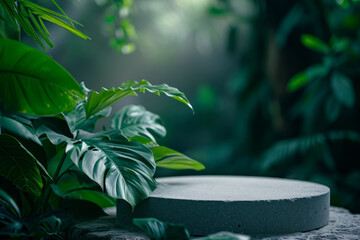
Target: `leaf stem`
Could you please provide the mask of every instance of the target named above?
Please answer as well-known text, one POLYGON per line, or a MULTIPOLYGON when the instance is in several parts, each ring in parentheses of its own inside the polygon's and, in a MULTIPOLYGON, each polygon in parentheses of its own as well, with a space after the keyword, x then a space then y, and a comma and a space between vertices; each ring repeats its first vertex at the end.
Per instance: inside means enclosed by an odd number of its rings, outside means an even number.
MULTIPOLYGON (((41 210, 44 210, 45 205, 48 201, 50 196, 51 190, 50 184, 48 182, 45 187, 44 193, 42 198, 40 200, 38 206, 38 211, 37 209, 38 214, 41 210)), ((57 168, 54 175, 53 176, 53 182, 56 182, 58 176, 60 172, 64 162, 66 158, 66 155, 65 152, 61 159, 57 168)))

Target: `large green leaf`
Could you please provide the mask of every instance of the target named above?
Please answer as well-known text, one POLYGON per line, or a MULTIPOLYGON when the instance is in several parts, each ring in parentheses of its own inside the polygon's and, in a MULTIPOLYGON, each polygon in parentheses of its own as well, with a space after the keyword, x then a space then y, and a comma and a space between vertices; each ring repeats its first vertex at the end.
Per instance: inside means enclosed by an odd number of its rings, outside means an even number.
POLYGON ((143 93, 147 91, 159 95, 164 94, 172 98, 184 103, 189 107, 193 109, 190 103, 186 97, 184 93, 180 92, 178 89, 171 87, 166 84, 156 85, 152 85, 148 82, 144 80, 139 82, 135 81, 129 81, 122 84, 119 88, 115 88, 109 89, 102 88, 101 92, 92 91, 88 100, 85 106, 86 112, 88 117, 96 113, 120 99, 126 96, 133 95, 137 95, 136 92, 143 92, 143 93))
POLYGON ((17 113, 4 113, 4 112, 0 114, 0 133, 4 131, 5 130, 10 133, 35 142, 40 145, 42 145, 41 144, 35 132, 35 130, 32 125, 31 121, 21 114, 17 113))
POLYGON ((166 130, 162 123, 162 122, 159 116, 155 114, 145 110, 143 106, 128 105, 122 109, 112 117, 111 122, 111 129, 117 129, 121 130, 124 135, 128 137, 143 136, 149 138, 156 143, 155 136, 160 136, 164 137, 166 134, 166 130))
POLYGON ((331 86, 335 96, 339 102, 346 106, 350 108, 354 106, 355 100, 355 91, 352 82, 348 77, 343 74, 339 72, 334 72, 331 78, 331 86))
POLYGON ((0 101, 4 108, 21 112, 40 115, 53 115, 68 111, 74 108, 77 103, 85 98, 85 94, 82 91, 80 86, 68 72, 47 55, 35 49, 16 41, 7 39, 0 39, 0 101))
POLYGON ((18 140, 11 136, 4 134, 0 134, 0 175, 11 181, 17 188, 23 191, 27 192, 31 192, 38 196, 41 194, 41 189, 43 185, 39 169, 37 167, 37 161, 33 155, 29 151, 24 148, 18 140))
POLYGON ((157 147, 151 148, 152 152, 153 152, 156 164, 159 167, 161 167, 180 170, 181 169, 186 169, 201 170, 205 169, 204 165, 178 152, 163 146, 159 146, 157 147))
POLYGON ((99 184, 104 191, 112 197, 122 199, 130 203, 133 207, 142 200, 148 197, 156 187, 156 183, 153 177, 155 170, 155 162, 152 153, 148 148, 137 142, 129 142, 126 138, 122 136, 120 131, 113 131, 106 136, 105 132, 100 140, 101 134, 77 134, 80 140, 68 143, 66 150, 72 160, 86 175, 99 184))
POLYGON ((329 71, 329 67, 325 65, 313 65, 308 68, 304 71, 297 74, 290 79, 288 85, 287 84, 287 89, 291 92, 295 91, 303 87, 308 83, 314 79, 324 77, 329 71))
POLYGON ((158 220, 154 218, 135 218, 134 220, 133 218, 133 223, 138 227, 143 230, 150 235, 151 238, 157 240, 185 240, 190 239, 190 235, 188 231, 185 227, 184 225, 164 222, 158 220))

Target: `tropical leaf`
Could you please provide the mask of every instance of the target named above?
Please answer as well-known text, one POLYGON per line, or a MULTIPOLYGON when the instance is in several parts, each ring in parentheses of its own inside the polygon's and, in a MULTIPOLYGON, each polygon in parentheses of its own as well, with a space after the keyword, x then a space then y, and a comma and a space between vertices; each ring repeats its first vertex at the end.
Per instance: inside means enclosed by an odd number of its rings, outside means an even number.
POLYGON ((19 40, 20 37, 19 30, 18 26, 11 21, 9 17, 6 13, 4 9, 0 3, 0 38, 7 38, 17 40, 19 40))
POLYGON ((79 24, 68 17, 65 13, 54 0, 51 0, 61 13, 56 12, 46 8, 27 0, 2 0, 0 4, 4 12, 6 12, 7 16, 10 20, 15 26, 19 25, 24 31, 27 34, 39 43, 44 50, 47 50, 41 40, 41 37, 51 48, 53 45, 49 38, 50 35, 43 21, 44 20, 51 22, 64 28, 76 35, 85 39, 89 39, 90 38, 75 28, 75 24, 79 24))
POLYGON ((39 169, 37 167, 37 161, 33 155, 24 147, 21 144, 18 140, 11 136, 4 134, 0 134, 0 175, 9 180, 19 189, 26 192, 31 192, 38 197, 41 193, 41 189, 43 185, 39 169))
POLYGON ((21 218, 21 213, 19 208, 16 203, 6 192, 1 189, 0 190, 0 202, 2 205, 6 205, 6 206, 10 211, 13 215, 19 218, 21 218))
POLYGON ((153 177, 155 170, 155 164, 152 153, 148 148, 137 142, 129 142, 126 138, 122 136, 120 131, 113 131, 109 133, 96 134, 84 133, 78 134, 78 140, 67 144, 66 152, 74 163, 81 170, 91 179, 98 183, 105 192, 110 196, 116 198, 123 199, 129 203, 133 207, 142 200, 148 197, 157 185, 153 177))
POLYGON ((317 51, 321 53, 326 54, 330 52, 330 47, 324 42, 318 38, 312 35, 305 34, 301 36, 301 41, 303 44, 305 46, 312 50, 317 51))
POLYGON ((151 148, 152 152, 153 152, 156 164, 159 167, 174 169, 186 169, 201 170, 205 169, 204 165, 199 162, 192 159, 178 152, 163 146, 159 146, 157 147, 151 148))
POLYGON ((354 106, 355 100, 355 92, 354 87, 352 82, 348 77, 343 74, 339 72, 334 72, 331 78, 331 84, 332 90, 335 96, 339 102, 346 106, 350 108, 354 106))
POLYGON ((265 171, 277 164, 279 164, 288 159, 295 156, 297 154, 304 154, 313 149, 319 150, 323 152, 324 156, 323 160, 328 167, 333 168, 333 163, 325 162, 330 160, 326 155, 330 154, 328 151, 328 141, 332 142, 341 141, 345 140, 345 139, 360 143, 360 134, 356 132, 350 131, 331 131, 326 133, 321 133, 308 136, 299 137, 299 138, 283 140, 276 143, 265 152, 262 157, 261 166, 260 166, 263 171, 265 171))
POLYGON ((81 102, 70 112, 66 113, 62 113, 68 125, 71 132, 73 132, 76 130, 83 130, 91 132, 94 130, 97 121, 101 118, 107 117, 110 115, 111 111, 111 107, 109 107, 105 108, 98 112, 92 115, 88 118, 86 117, 86 113, 83 102, 81 102))
POLYGON ((0 236, 4 236, 19 237, 21 236, 21 229, 23 228, 23 224, 21 218, 21 213, 19 208, 15 201, 4 191, 0 188, 0 236))
POLYGON ((37 143, 37 144, 41 145, 41 143, 38 138, 30 120, 23 115, 19 113, 8 113, 2 112, 0 116, 0 134, 4 130, 5 130, 10 133, 23 138, 26 139, 30 140, 37 143))
POLYGON ((96 189, 92 183, 84 182, 78 175, 84 173, 78 173, 75 171, 70 171, 62 176, 56 184, 52 184, 51 186, 55 194, 63 198, 69 198, 74 199, 85 200, 96 204, 102 208, 112 207, 116 205, 116 200, 110 197, 101 191, 101 189, 96 189))
POLYGON ((188 231, 185 227, 184 225, 164 222, 162 222, 154 218, 134 218, 133 220, 133 224, 135 225, 146 232, 152 239, 159 240, 183 240, 190 239, 190 235, 188 231))
POLYGON ((166 168, 180 170, 190 169, 195 170, 201 170, 205 169, 205 166, 199 162, 188 157, 183 154, 169 148, 163 146, 159 146, 157 143, 152 141, 148 138, 140 136, 137 136, 129 138, 131 141, 135 141, 140 143, 144 145, 150 149, 153 153, 157 167, 161 167, 166 168))
POLYGON ((303 87, 308 83, 314 79, 324 77, 329 71, 329 67, 325 65, 315 65, 308 68, 304 71, 297 74, 290 79, 288 85, 287 84, 287 89, 291 92, 295 91, 303 87))
POLYGON ((57 63, 45 54, 35 49, 14 40, 0 39, 0 102, 5 109, 13 110, 31 114, 42 115, 53 115, 68 111, 74 108, 77 103, 85 98, 85 94, 82 91, 80 86, 68 72, 57 63))
POLYGON ((137 95, 136 92, 143 92, 143 93, 147 91, 158 95, 163 94, 167 95, 167 96, 184 103, 189 107, 193 109, 191 105, 186 97, 184 93, 180 92, 178 89, 171 87, 166 84, 156 85, 152 85, 145 80, 139 82, 133 81, 129 81, 122 84, 119 88, 115 88, 109 89, 102 88, 101 92, 92 91, 85 105, 85 109, 88 117, 94 114, 107 107, 118 100, 126 96, 133 95, 137 95))
POLYGON ((155 136, 160 136, 164 137, 166 134, 166 130, 162 123, 162 122, 159 116, 155 114, 145 110, 143 106, 128 105, 122 109, 113 116, 111 120, 111 128, 121 130, 124 135, 128 137, 142 136, 150 139, 156 143, 155 136))

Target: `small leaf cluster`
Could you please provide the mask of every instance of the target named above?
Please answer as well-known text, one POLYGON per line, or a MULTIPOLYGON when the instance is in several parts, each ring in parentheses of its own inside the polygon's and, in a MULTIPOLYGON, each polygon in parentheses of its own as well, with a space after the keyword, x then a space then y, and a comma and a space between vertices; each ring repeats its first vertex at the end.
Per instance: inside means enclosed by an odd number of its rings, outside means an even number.
POLYGON ((32 2, 28 0, 5 0, 0 2, 0 12, 5 12, 9 20, 10 18, 11 24, 3 20, 5 24, 12 25, 16 32, 20 33, 20 28, 28 35, 38 42, 43 49, 46 50, 46 48, 43 42, 44 40, 49 47, 53 48, 54 46, 49 38, 50 34, 47 29, 44 23, 44 20, 55 24, 63 28, 84 39, 89 39, 89 37, 76 29, 75 25, 82 25, 69 18, 66 14, 54 0, 51 0, 56 7, 59 11, 59 12, 54 11, 41 6, 32 2))
POLYGON ((137 39, 136 31, 131 21, 130 16, 133 10, 133 0, 123 0, 119 1, 113 0, 107 0, 103 1, 96 1, 99 5, 105 7, 105 16, 104 21, 106 28, 106 33, 110 36, 109 45, 115 50, 124 54, 130 54, 136 50, 136 45, 132 42, 137 39))

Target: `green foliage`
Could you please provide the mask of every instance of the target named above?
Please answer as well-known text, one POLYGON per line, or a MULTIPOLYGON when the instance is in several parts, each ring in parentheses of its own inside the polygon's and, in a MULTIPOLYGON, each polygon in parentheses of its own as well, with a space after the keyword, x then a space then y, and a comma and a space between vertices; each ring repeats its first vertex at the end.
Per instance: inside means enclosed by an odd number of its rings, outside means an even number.
POLYGON ((127 0, 119 1, 107 0, 102 2, 96 1, 99 5, 106 7, 104 20, 107 34, 111 37, 109 41, 109 45, 115 50, 124 54, 129 54, 135 51, 137 46, 133 43, 137 38, 136 30, 131 22, 130 16, 132 11, 133 0, 127 0))
POLYGON ((35 158, 18 140, 11 136, 6 134, 0 134, 0 160, 1 164, 0 171, 0 175, 11 181, 18 189, 26 192, 30 192, 37 196, 41 195, 41 188, 43 187, 43 183, 41 178, 39 169, 37 167, 37 161, 35 158))
POLYGON ((5 109, 40 115, 49 115, 58 114, 62 112, 68 111, 75 107, 76 103, 84 99, 85 95, 82 91, 79 85, 69 73, 51 58, 45 54, 35 49, 13 40, 5 39, 0 39, 0 101, 5 109))
POLYGON ((303 72, 301 72, 297 74, 289 80, 289 82, 287 86, 288 90, 291 92, 295 91, 307 85, 310 81, 325 77, 328 74, 329 70, 328 66, 320 65, 315 65, 308 68, 303 72))
POLYGON ((3 8, 1 4, 0 5, 0 38, 6 38, 10 39, 19 40, 20 34, 20 32, 16 24, 12 22, 6 12, 3 8))
POLYGON ((332 75, 331 80, 331 86, 334 94, 337 100, 345 106, 350 108, 354 106, 355 102, 355 91, 351 80, 343 74, 338 72, 336 72, 332 75))
POLYGON ((205 169, 204 165, 199 162, 188 157, 183 154, 169 148, 163 146, 159 146, 156 142, 154 142, 148 138, 141 136, 137 136, 129 138, 131 141, 135 141, 145 145, 152 151, 157 167, 161 167, 170 169, 183 170, 189 169, 194 170, 201 170, 205 169))
POLYGON ((41 39, 42 38, 51 48, 53 45, 49 38, 50 35, 43 21, 44 20, 51 22, 71 32, 76 35, 85 39, 89 39, 90 38, 76 29, 74 24, 79 24, 68 17, 54 0, 51 0, 61 13, 56 12, 36 4, 31 1, 27 0, 5 0, 0 2, 1 7, 2 11, 6 12, 8 17, 17 29, 22 28, 26 34, 27 34, 39 43, 43 49, 47 50, 46 49, 41 39))
POLYGON ((111 128, 121 130, 124 135, 128 137, 141 136, 146 137, 156 143, 155 136, 159 136, 164 137, 166 134, 166 130, 159 116, 155 114, 145 110, 145 108, 141 106, 130 105, 125 107, 118 112, 112 117, 111 122, 111 128))
POLYGON ((1 134, 1 129, 7 130, 13 135, 18 136, 24 139, 30 140, 40 145, 42 145, 37 137, 37 136, 30 120, 26 118, 26 116, 14 113, 9 113, 3 112, 0 116, 0 132, 1 134))
POLYGON ((48 216, 35 216, 30 218, 24 219, 15 200, 0 188, 0 236, 6 238, 10 237, 12 239, 48 239, 48 236, 51 236, 57 239, 62 239, 61 233, 63 225, 62 220, 54 215, 48 216))
POLYGON ((341 141, 348 140, 360 143, 360 136, 357 132, 347 131, 331 131, 331 132, 315 134, 310 136, 299 137, 297 138, 280 141, 275 144, 264 153, 263 159, 261 162, 261 170, 265 172, 274 166, 290 159, 298 154, 305 156, 312 151, 321 151, 322 159, 326 167, 331 170, 335 170, 336 166, 334 160, 330 154, 329 156, 329 144, 332 143, 341 141))
POLYGON ((92 115, 107 107, 116 101, 126 96, 133 95, 137 95, 136 92, 141 92, 145 93, 147 91, 158 95, 163 94, 174 99, 184 103, 190 108, 193 109, 191 105, 185 95, 177 89, 169 86, 166 84, 156 85, 152 85, 145 80, 139 82, 135 81, 128 81, 124 83, 118 88, 113 88, 109 90, 102 88, 101 92, 92 91, 85 105, 85 109, 88 117, 92 115))
POLYGON ((58 180, 56 184, 51 184, 51 187, 55 194, 65 199, 76 199, 88 201, 93 203, 97 205, 102 208, 113 207, 116 203, 116 199, 112 198, 106 194, 102 193, 99 188, 95 186, 90 179, 85 178, 82 175, 81 171, 72 170, 69 171, 60 178, 58 180))

